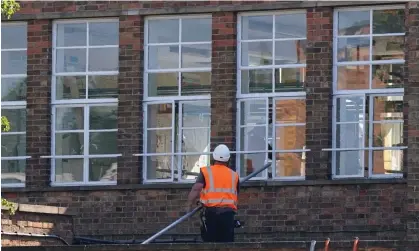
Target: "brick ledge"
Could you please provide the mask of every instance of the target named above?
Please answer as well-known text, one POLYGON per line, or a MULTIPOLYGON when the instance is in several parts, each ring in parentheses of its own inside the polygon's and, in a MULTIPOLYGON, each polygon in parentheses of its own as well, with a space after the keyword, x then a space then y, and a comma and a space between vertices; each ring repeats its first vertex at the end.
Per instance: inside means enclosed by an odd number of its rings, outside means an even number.
MULTIPOLYGON (((33 188, 24 187, 20 188, 2 188, 2 193, 32 192, 79 191, 93 191, 116 190, 132 190, 155 189, 191 189, 192 184, 161 183, 159 184, 140 184, 120 185, 98 186, 76 186, 33 188)), ((328 186, 351 185, 362 185, 385 184, 407 184, 406 179, 342 179, 340 180, 313 180, 291 181, 251 181, 242 185, 243 189, 251 187, 271 187, 294 186, 328 186)))
MULTIPOLYGON (((13 203, 15 208, 16 208, 16 212, 39 213, 42 214, 67 215, 71 215, 72 216, 77 214, 72 210, 66 207, 59 207, 51 206, 37 205, 27 204, 17 203, 13 203)), ((6 207, 2 206, 1 210, 3 211, 7 211, 9 209, 6 207)))

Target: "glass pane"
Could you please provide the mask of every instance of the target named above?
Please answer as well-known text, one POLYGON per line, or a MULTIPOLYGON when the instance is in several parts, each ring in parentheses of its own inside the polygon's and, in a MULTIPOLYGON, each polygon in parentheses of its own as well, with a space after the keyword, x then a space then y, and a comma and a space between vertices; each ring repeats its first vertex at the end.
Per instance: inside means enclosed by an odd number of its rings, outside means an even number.
POLYGON ((183 134, 181 135, 182 139, 181 146, 182 144, 182 152, 193 152, 191 153, 200 152, 210 151, 209 147, 210 137, 210 130, 209 128, 207 129, 183 129, 182 132, 183 134))
POLYGON ((10 125, 10 129, 9 132, 25 132, 26 130, 26 110, 25 108, 23 109, 1 109, 1 116, 5 116, 8 120, 10 125))
POLYGON ((4 22, 2 26, 1 24, 1 49, 12 49, 27 48, 27 25, 25 24, 18 24, 4 25, 4 22))
POLYGON ((241 45, 241 65, 244 66, 255 66, 268 65, 272 65, 272 42, 243 42, 241 45))
POLYGON ((118 96, 118 76, 116 75, 112 75, 108 76, 89 76, 88 91, 88 98, 117 98, 118 96))
POLYGON ((268 142, 266 136, 266 126, 255 126, 253 127, 245 127, 240 129, 240 151, 257 151, 266 150, 268 142))
POLYGON ((211 67, 211 44, 201 44, 197 45, 183 45, 181 49, 182 57, 182 68, 196 68, 211 67))
POLYGON ((359 96, 355 96, 353 97, 346 97, 338 98, 337 101, 337 110, 336 114, 337 118, 337 122, 356 122, 365 120, 364 111, 364 98, 359 96))
POLYGON ((172 175, 171 176, 172 168, 172 156, 170 155, 166 155, 162 156, 150 156, 146 157, 147 174, 146 177, 148 179, 170 179, 172 175))
POLYGON ((89 159, 89 181, 116 181, 117 179, 117 158, 93 158, 89 159))
POLYGON ((402 64, 387 64, 385 65, 372 65, 372 88, 403 88, 404 77, 404 65, 402 64))
POLYGON ((305 64, 306 62, 306 54, 305 56, 306 48, 306 40, 291 40, 287 41, 276 41, 275 44, 275 65, 292 64, 305 64))
POLYGON ((149 46, 148 49, 149 49, 148 56, 148 68, 151 69, 170 69, 179 68, 179 45, 171 45, 167 46, 149 46))
POLYGON ((349 65, 347 66, 338 66, 337 87, 338 90, 350 90, 369 89, 369 81, 370 77, 369 71, 370 65, 349 65))
POLYGON ((194 101, 192 102, 186 102, 182 104, 182 125, 184 128, 187 127, 210 127, 211 112, 210 101, 194 101))
POLYGON ((338 39, 337 52, 337 58, 339 62, 350 61, 369 61, 370 43, 370 39, 368 38, 340 38, 338 39))
POLYGON ((278 68, 280 69, 275 69, 275 92, 278 92, 296 90, 294 91, 301 90, 304 86, 305 77, 306 69, 304 68, 278 68))
POLYGON ((27 52, 28 51, 25 50, 21 51, 2 51, 1 54, 1 73, 2 75, 11 74, 27 74, 27 52))
POLYGON ((403 123, 374 123, 373 128, 373 138, 374 136, 373 145, 375 147, 394 147, 403 146, 403 123))
MULTIPOLYGON (((196 154, 194 155, 182 155, 177 157, 176 159, 181 158, 181 166, 182 174, 181 178, 187 180, 195 180, 200 171, 200 168, 206 166, 210 166, 211 154, 196 154)), ((210 150, 209 149, 207 150, 206 148, 206 152, 210 150)), ((176 166, 177 164, 179 162, 176 162, 176 166)))
POLYGON ((73 24, 75 23, 70 23, 66 24, 57 24, 57 35, 56 37, 57 47, 81 46, 86 46, 87 40, 86 35, 87 37, 87 24, 85 23, 73 24))
POLYGON ((119 59, 119 48, 117 47, 115 48, 89 48, 89 71, 118 71, 119 59))
POLYGON ((13 135, 7 134, 8 135, 2 134, 1 137, 1 157, 5 157, 26 156, 26 135, 24 134, 13 135))
POLYGON ((336 152, 336 159, 337 163, 336 170, 336 175, 359 175, 363 176, 364 174, 368 169, 367 170, 368 164, 368 153, 363 151, 338 151, 340 152, 336 152))
POLYGON ((83 123, 84 123, 84 113, 83 107, 57 107, 56 110, 56 125, 55 130, 72 130, 83 129, 84 127, 83 123))
POLYGON ((241 39, 244 40, 265 39, 269 39, 273 38, 273 16, 271 15, 264 15, 262 16, 244 16, 242 17, 241 28, 242 28, 241 33, 241 39))
POLYGON ((276 124, 293 123, 305 123, 306 121, 306 100, 304 99, 280 99, 282 100, 276 100, 275 103, 276 110, 275 108, 276 118, 276 124))
POLYGON ((118 45, 119 39, 119 22, 96 22, 92 23, 89 23, 89 45, 93 46, 104 45, 118 45))
POLYGON ((405 37, 403 36, 386 36, 382 37, 374 37, 373 40, 373 47, 372 54, 373 60, 388 60, 397 59, 404 60, 404 41, 405 37))
POLYGON ((170 43, 179 42, 179 19, 162 19, 160 20, 148 20, 148 31, 147 29, 148 35, 148 43, 170 43))
POLYGON ((305 153, 277 153, 276 156, 276 177, 283 177, 304 176, 305 174, 305 164, 306 162, 305 153))
MULTIPOLYGON (((242 168, 240 168, 240 176, 243 177, 249 175, 258 169, 265 165, 266 157, 266 153, 253 153, 251 154, 239 154, 240 158, 240 161, 242 168)), ((254 177, 263 177, 266 172, 265 170, 254 177)))
POLYGON ((172 109, 174 109, 173 105, 171 103, 167 104, 154 104, 148 105, 147 110, 148 117, 147 118, 147 128, 151 128, 172 127, 172 109))
POLYGON ((365 144, 363 142, 363 135, 365 135, 366 129, 364 125, 359 123, 356 123, 352 124, 340 124, 336 125, 336 136, 337 140, 336 145, 337 148, 358 148, 365 147, 365 144))
POLYGON ((92 106, 90 107, 89 118, 89 125, 91 130, 110 129, 116 129, 117 127, 117 106, 92 106))
POLYGON ((83 180, 83 159, 55 159, 55 182, 59 183, 72 182, 82 182, 83 180))
POLYGON ((402 120, 404 119, 403 114, 403 96, 382 96, 378 97, 374 97, 374 121, 395 120, 402 120))
POLYGON ((272 70, 270 69, 262 69, 258 70, 242 70, 241 73, 241 90, 243 94, 248 93, 267 93, 272 92, 272 70))
POLYGON ((26 177, 25 171, 26 165, 26 160, 1 160, 1 184, 3 185, 10 184, 25 183, 26 177))
POLYGON ((403 172, 403 150, 382 150, 378 151, 373 151, 373 174, 402 174, 403 172))
POLYGON ((150 97, 155 96, 178 96, 179 94, 178 79, 178 73, 176 72, 171 72, 169 73, 149 73, 148 76, 148 94, 150 97))
POLYGON ((57 49, 56 52, 56 72, 85 72, 86 70, 86 49, 57 49))
POLYGON ((25 101, 26 99, 27 89, 26 78, 1 78, 1 100, 2 102, 7 101, 25 101))
POLYGON ((240 125, 247 125, 245 126, 254 125, 265 125, 272 122, 268 121, 267 114, 267 107, 266 100, 247 100, 243 102, 241 102, 240 112, 241 110, 240 119, 241 117, 240 125))
POLYGON ((56 133, 55 136, 55 155, 83 155, 84 141, 84 137, 83 133, 56 133))
POLYGON ((86 98, 86 77, 84 76, 58 76, 56 79, 56 99, 82 99, 86 98))
POLYGON ((182 73, 181 74, 181 95, 200 95, 209 94, 211 91, 211 72, 184 72, 182 73))
POLYGON ((90 141, 89 154, 117 154, 117 132, 91 132, 89 133, 90 141))
POLYGON ((394 9, 392 10, 373 10, 373 34, 398 33, 405 33, 405 9, 394 9))
POLYGON ((306 144, 306 130, 305 126, 283 126, 279 127, 276 127, 276 141, 275 139, 276 145, 276 149, 279 150, 287 150, 304 149, 306 144))
POLYGON ((212 41, 212 18, 186 18, 181 20, 182 24, 182 42, 197 42, 212 41))
POLYGON ((338 11, 338 35, 353 35, 370 34, 370 11, 338 11))
POLYGON ((147 152, 150 153, 171 153, 172 151, 172 130, 170 129, 168 130, 148 130, 147 133, 147 152))
POLYGON ((306 13, 295 13, 293 14, 282 14, 275 16, 275 38, 305 38, 307 33, 306 19, 307 21, 306 13))

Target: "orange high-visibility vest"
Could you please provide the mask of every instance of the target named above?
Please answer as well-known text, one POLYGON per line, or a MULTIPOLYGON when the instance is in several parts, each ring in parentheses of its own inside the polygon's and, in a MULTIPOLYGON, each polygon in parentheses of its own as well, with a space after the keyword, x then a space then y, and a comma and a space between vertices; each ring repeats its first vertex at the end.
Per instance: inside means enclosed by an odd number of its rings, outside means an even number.
POLYGON ((205 179, 205 186, 201 192, 200 197, 200 202, 206 207, 229 207, 237 211, 237 187, 239 180, 238 174, 234 171, 227 167, 222 165, 214 165, 210 167, 202 167, 201 170, 205 179))

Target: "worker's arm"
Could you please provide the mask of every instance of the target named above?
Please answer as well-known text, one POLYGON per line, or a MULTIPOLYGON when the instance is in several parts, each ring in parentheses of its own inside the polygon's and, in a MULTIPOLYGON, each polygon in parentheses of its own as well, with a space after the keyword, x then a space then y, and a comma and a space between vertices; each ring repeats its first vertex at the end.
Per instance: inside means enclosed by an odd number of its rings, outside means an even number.
POLYGON ((201 171, 197 178, 196 182, 193 186, 188 196, 188 211, 192 209, 198 199, 199 199, 200 195, 201 192, 205 185, 205 180, 203 175, 201 171))

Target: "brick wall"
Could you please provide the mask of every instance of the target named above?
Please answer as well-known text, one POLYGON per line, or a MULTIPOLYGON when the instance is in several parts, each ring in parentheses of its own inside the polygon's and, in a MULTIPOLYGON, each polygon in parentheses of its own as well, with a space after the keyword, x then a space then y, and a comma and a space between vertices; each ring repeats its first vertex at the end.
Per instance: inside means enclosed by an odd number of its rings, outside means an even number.
POLYGON ((71 244, 73 240, 73 217, 72 212, 65 208, 46 206, 37 206, 26 204, 19 204, 15 206, 17 209, 14 215, 10 215, 8 211, 2 208, 1 223, 2 234, 1 243, 2 247, 13 246, 30 246, 63 245, 63 242, 55 238, 45 238, 22 236, 13 236, 3 234, 3 232, 12 233, 18 233, 40 235, 49 235, 54 234, 62 237, 64 241, 71 244))
POLYGON ((212 61, 211 84, 211 139, 212 149, 217 145, 221 143, 227 144, 231 149, 235 149, 235 138, 236 132, 235 130, 236 104, 235 100, 236 94, 236 26, 237 22, 235 13, 231 12, 219 12, 213 14, 212 25, 212 61))
MULTIPOLYGON (((254 182, 243 190, 240 196, 240 209, 238 218, 245 221, 246 227, 238 231, 237 239, 249 241, 272 240, 303 240, 329 237, 339 239, 351 239, 355 236, 376 239, 399 239, 404 237, 407 221, 409 237, 417 238, 418 225, 414 218, 418 212, 416 143, 417 129, 416 120, 417 92, 415 75, 418 71, 416 66, 417 6, 411 3, 408 9, 410 31, 409 38, 409 83, 408 87, 409 119, 409 151, 408 172, 409 192, 407 198, 405 181, 371 181, 365 180, 351 181, 332 181, 327 178, 330 174, 329 155, 320 149, 330 147, 331 131, 331 113, 330 98, 332 78, 332 8, 326 5, 338 5, 342 3, 282 2, 240 2, 236 1, 184 2, 23 2, 21 11, 14 16, 14 20, 29 20, 28 31, 28 123, 27 133, 28 155, 34 156, 28 161, 26 189, 3 189, 4 196, 17 202, 74 208, 77 213, 74 226, 76 234, 98 238, 112 238, 125 239, 146 237, 170 223, 182 215, 189 185, 141 185, 141 158, 131 156, 142 151, 142 90, 144 15, 159 14, 213 13, 212 92, 211 108, 212 112, 211 139, 214 143, 225 142, 234 148, 235 136, 236 34, 236 11, 307 8, 308 27, 307 80, 307 148, 312 149, 307 155, 307 171, 308 181, 294 182, 254 182), (38 158, 50 154, 51 32, 52 19, 59 18, 116 17, 120 20, 119 90, 118 121, 118 151, 123 154, 118 160, 118 187, 86 187, 49 188, 50 160, 38 158), (407 219, 407 211, 411 217, 407 219)), ((176 228, 172 233, 178 236, 198 236, 199 224, 196 217, 176 228)), ((361 5, 366 3, 349 3, 345 5, 361 5)))
POLYGON ((51 141, 50 139, 51 121, 50 117, 51 89, 52 49, 52 22, 48 20, 32 20, 28 22, 28 31, 27 40, 28 38, 27 62, 27 136, 26 140, 27 144, 27 155, 33 157, 27 160, 26 173, 26 187, 44 187, 49 185, 50 177, 50 161, 47 159, 41 159, 40 156, 50 156, 51 141))
MULTIPOLYGON (((245 222, 245 228, 236 231, 238 240, 255 241, 269 240, 273 241, 284 240, 306 240, 312 238, 352 239, 354 237, 377 239, 396 239, 403 238, 405 233, 405 224, 403 220, 405 213, 405 184, 390 186, 386 184, 374 185, 316 186, 254 187, 245 187, 239 197, 240 207, 237 218, 245 222)), ((25 203, 40 204, 73 208, 77 210, 74 222, 75 233, 80 236, 88 236, 96 238, 145 239, 183 215, 188 189, 167 189, 146 189, 107 191, 89 191, 29 193, 19 193, 15 200, 25 203)), ((191 238, 199 235, 199 225, 197 216, 181 224, 169 233, 182 238, 191 238)))
POLYGON ((142 152, 142 119, 142 112, 143 80, 143 38, 144 26, 143 18, 139 16, 120 16, 120 24, 119 78, 118 85, 119 89, 118 122, 118 153, 122 154, 118 161, 118 184, 138 184, 140 180, 140 175, 141 169, 137 168, 142 165, 139 158, 132 155, 142 152))
POLYGON ((407 4, 407 17, 406 21, 407 29, 407 36, 406 40, 407 44, 407 77, 405 93, 406 93, 405 99, 408 105, 408 134, 407 142, 408 146, 407 155, 407 178, 408 182, 407 193, 407 239, 419 240, 419 154, 419 150, 418 146, 419 138, 419 103, 418 99, 419 89, 419 64, 417 57, 419 50, 419 7, 417 2, 412 2, 407 4))
POLYGON ((332 118, 331 113, 332 101, 331 97, 332 85, 332 61, 333 23, 333 8, 312 8, 307 10, 307 51, 306 92, 307 90, 306 105, 307 120, 306 129, 306 136, 307 148, 312 150, 307 154, 306 167, 306 173, 307 179, 326 179, 330 172, 329 157, 327 152, 322 151, 323 148, 329 148, 331 144, 331 130, 332 118))

